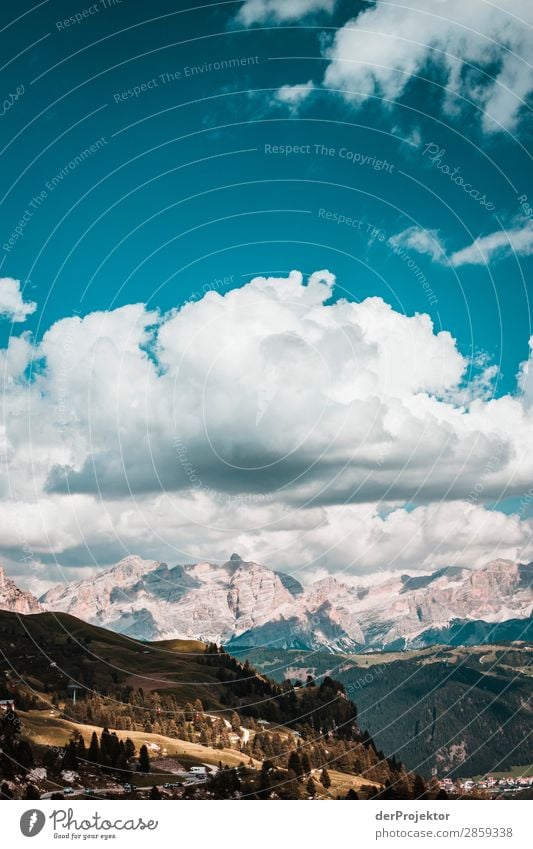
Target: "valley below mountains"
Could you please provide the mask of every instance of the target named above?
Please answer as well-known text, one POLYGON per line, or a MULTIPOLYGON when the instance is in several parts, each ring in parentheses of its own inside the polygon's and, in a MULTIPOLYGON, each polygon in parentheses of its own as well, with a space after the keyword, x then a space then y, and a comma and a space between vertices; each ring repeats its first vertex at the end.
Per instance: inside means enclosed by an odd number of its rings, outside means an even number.
POLYGON ((470 777, 533 763, 533 737, 531 733, 533 648, 522 643, 461 647, 436 646, 418 650, 347 655, 320 651, 250 649, 238 654, 239 659, 247 658, 255 668, 278 681, 305 682, 308 676, 320 681, 327 674, 342 683, 349 698, 357 704, 359 719, 382 750, 391 751, 409 768, 428 776, 434 771, 454 777, 470 777))
MULTIPOLYGON (((361 723, 382 751, 393 754, 406 768, 429 778, 434 773, 460 779, 533 762, 531 736, 531 566, 498 559, 480 570, 444 569, 429 575, 399 575, 368 587, 354 587, 330 577, 304 588, 295 578, 233 555, 224 565, 204 563, 173 567, 132 555, 89 579, 56 586, 39 599, 20 589, 0 569, 0 611, 1 651, 7 669, 17 672, 6 676, 4 697, 16 693, 32 701, 23 723, 47 745, 95 720, 97 709, 103 711, 98 726, 108 724, 110 709, 89 694, 103 693, 129 703, 132 689, 141 687, 146 694, 157 688, 176 697, 180 705, 200 699, 208 711, 252 710, 263 687, 294 687, 295 693, 312 692, 328 680, 338 681, 347 699, 357 704, 361 723), (43 705, 51 698, 63 706, 64 716, 46 719, 51 725, 41 736, 43 705), (232 677, 234 664, 254 680, 253 693, 232 677), (73 706, 68 682, 80 684, 77 707, 73 706), (82 725, 55 727, 66 718, 82 725), (210 677, 204 665, 215 664, 210 677), (206 652, 213 660, 197 661, 206 652)), ((282 724, 288 718, 275 712, 279 692, 274 688, 254 719, 282 724)), ((112 716, 112 724, 129 731, 131 716, 112 716)), ((181 759, 183 746, 199 747, 197 739, 179 744, 181 759)), ((131 729, 151 734, 150 723, 131 729)), ((155 696, 153 727, 159 723, 155 696)), ((206 758, 200 742, 201 765, 206 758)))

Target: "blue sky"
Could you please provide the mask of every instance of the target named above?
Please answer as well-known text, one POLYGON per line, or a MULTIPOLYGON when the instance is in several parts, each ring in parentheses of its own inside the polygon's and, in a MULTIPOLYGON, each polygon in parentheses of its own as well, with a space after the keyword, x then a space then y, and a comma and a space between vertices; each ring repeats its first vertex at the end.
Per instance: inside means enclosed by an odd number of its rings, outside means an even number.
MULTIPOLYGON (((0 541, 13 572, 21 572, 17 549, 30 544, 36 566, 33 580, 48 580, 55 563, 78 568, 105 563, 130 550, 177 558, 224 557, 238 531, 244 548, 298 568, 367 571, 391 561, 388 549, 375 541, 352 557, 355 511, 367 510, 372 527, 398 510, 405 516, 462 502, 466 535, 468 509, 503 511, 501 536, 471 552, 451 547, 446 519, 439 544, 432 540, 405 557, 417 569, 462 559, 475 564, 497 552, 518 557, 529 532, 528 483, 508 465, 524 448, 529 421, 521 432, 500 434, 504 403, 522 399, 532 334, 529 294, 533 251, 530 137, 530 8, 521 0, 508 0, 498 12, 482 0, 468 4, 415 0, 409 13, 392 4, 304 0, 261 0, 200 4, 111 2, 80 3, 48 1, 0 11, 3 83, 0 277, 19 281, 25 310, 11 282, 0 288, 0 347, 13 351, 5 369, 6 477, 5 506, 20 515, 18 536, 0 541), (413 379, 407 393, 426 393, 450 413, 473 402, 483 420, 481 440, 504 439, 495 461, 501 476, 487 484, 494 447, 479 452, 477 473, 454 491, 466 461, 431 458, 441 481, 431 493, 419 480, 403 488, 383 479, 366 497, 354 498, 352 485, 330 487, 331 457, 319 476, 321 498, 305 476, 302 492, 295 483, 324 450, 306 437, 295 446, 268 446, 290 460, 279 476, 252 475, 255 441, 244 430, 229 448, 227 433, 241 426, 216 408, 216 438, 207 442, 220 467, 206 461, 201 490, 207 501, 173 528, 158 499, 195 488, 157 474, 158 485, 135 473, 136 439, 126 449, 107 435, 100 444, 83 412, 100 402, 89 382, 106 379, 94 371, 75 389, 62 372, 84 345, 90 322, 78 321, 95 314, 117 315, 144 327, 135 345, 159 375, 172 373, 169 351, 186 358, 183 348, 162 350, 157 329, 189 301, 190 327, 210 307, 199 303, 206 291, 224 295, 260 275, 283 280, 295 268, 307 276, 326 268, 336 279, 321 304, 308 297, 309 318, 344 298, 351 304, 379 297, 400 317, 427 314, 447 353, 449 333, 462 365, 452 363, 442 380, 413 379), (35 463, 29 471, 17 457, 23 398, 32 393, 64 405, 74 418, 39 441, 38 410, 30 411, 29 444, 35 447, 35 463), (250 516, 241 526, 216 499, 269 492, 271 516, 250 516), (327 534, 299 547, 295 541, 302 521, 316 537, 317 526, 346 538, 345 550, 334 552, 327 534), (55 539, 48 512, 71 508, 78 517, 55 539), (54 377, 50 347, 54 334, 67 340, 54 377), (126 486, 110 480, 109 469, 132 463, 126 486), (29 541, 26 526, 39 504, 41 532, 29 541), (142 520, 136 530, 117 531, 132 509, 142 520), (130 311, 134 304, 145 304, 143 319, 130 311), (233 474, 241 459, 247 480, 233 474)), ((180 421, 180 403, 195 377, 193 371, 175 378, 169 414, 176 434, 207 431, 205 392, 187 408, 188 422, 180 421)), ((245 295, 226 304, 268 344, 275 330, 265 307, 264 328, 245 295)), ((414 324, 391 325, 379 310, 371 321, 363 310, 357 332, 366 344, 379 320, 401 349, 414 324)), ((256 417, 268 407, 272 426, 297 431, 301 423, 269 407, 278 391, 267 379, 256 417)), ((243 361, 222 365, 216 389, 229 386, 228 407, 238 404, 243 361)), ((185 441, 196 472, 207 455, 190 435, 185 441)), ((143 434, 157 443, 159 423, 142 416, 143 434)), ((371 354, 358 348, 351 340, 354 369, 371 354)), ((225 312, 211 331, 225 345, 225 312)), ((330 344, 322 341, 317 352, 330 369, 330 344)), ((389 392, 380 381, 370 394, 385 403, 389 392)), ((340 348, 336 368, 341 373, 351 356, 340 348)), ((202 378, 204 390, 215 370, 216 355, 202 378)), ((352 320, 349 308, 338 321, 341 334, 352 320)), ((298 326, 287 321, 283 333, 299 334, 298 326)), ((428 343, 421 330, 418 364, 428 343)), ((422 537, 429 516, 419 513, 422 537)), ((293 378, 306 383, 305 370, 293 378)))

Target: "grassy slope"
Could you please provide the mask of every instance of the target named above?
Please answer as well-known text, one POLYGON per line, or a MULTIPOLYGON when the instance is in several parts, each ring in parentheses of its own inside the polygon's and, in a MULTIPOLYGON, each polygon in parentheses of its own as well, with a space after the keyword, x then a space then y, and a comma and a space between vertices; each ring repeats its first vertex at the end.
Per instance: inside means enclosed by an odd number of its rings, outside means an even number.
MULTIPOLYGON (((94 689, 98 691, 110 683, 114 674, 120 682, 148 690, 154 689, 171 691, 184 702, 200 698, 213 709, 221 707, 218 697, 221 686, 212 669, 198 662, 205 651, 205 645, 198 641, 177 640, 146 644, 81 621, 69 615, 46 613, 22 617, 0 610, 0 648, 2 667, 18 685, 48 701, 47 690, 63 689, 67 680, 79 680, 82 664, 94 670, 94 689)), ((233 767, 248 759, 232 749, 220 750, 155 734, 132 731, 116 731, 120 738, 130 737, 138 749, 144 743, 155 743, 170 756, 180 758, 187 766, 194 763, 224 764, 233 767)), ((83 725, 51 715, 48 711, 19 712, 22 723, 22 734, 34 744, 66 746, 75 730, 80 731, 88 744, 92 732, 101 733, 101 727, 83 725)))
MULTIPOLYGON (((166 737, 162 735, 131 731, 125 732, 120 730, 116 732, 120 738, 130 737, 138 750, 143 745, 157 744, 161 750, 161 757, 174 758, 187 769, 192 765, 208 764, 217 765, 221 762, 228 767, 237 767, 243 762, 247 765, 252 761, 254 768, 261 769, 261 762, 244 756, 232 749, 215 749, 197 744, 166 737)), ((73 731, 81 731, 87 743, 93 731, 100 735, 101 729, 90 725, 80 725, 58 717, 52 717, 40 711, 20 712, 22 724, 22 734, 35 745, 53 745, 61 747, 70 741, 73 731)), ((319 784, 320 770, 313 771, 318 797, 329 798, 339 795, 345 796, 349 789, 359 790, 364 785, 380 786, 367 779, 330 769, 331 788, 327 791, 319 784)), ((145 785, 162 784, 167 781, 176 781, 176 775, 158 770, 157 761, 152 764, 151 773, 145 776, 135 775, 134 779, 135 785, 145 785)))
MULTIPOLYGON (((249 758, 232 749, 221 750, 157 734, 134 731, 117 730, 117 735, 122 739, 130 738, 135 743, 137 750, 144 744, 157 744, 162 750, 166 750, 165 757, 175 757, 187 765, 191 763, 207 763, 216 765, 220 762, 231 767, 237 766, 244 761, 248 762, 249 758)), ((81 731, 87 744, 93 731, 100 735, 102 729, 96 726, 76 723, 56 716, 52 717, 42 711, 29 711, 19 713, 22 724, 22 734, 34 744, 63 746, 71 740, 72 731, 81 731)), ((254 765, 261 767, 259 761, 254 761, 254 765)))
POLYGON ((177 640, 154 643, 143 643, 84 622, 66 614, 45 613, 22 617, 0 610, 0 658, 3 670, 10 670, 11 675, 36 693, 64 689, 67 681, 90 682, 87 689, 101 692, 118 683, 148 690, 165 690, 174 694, 182 704, 200 698, 209 709, 219 709, 223 706, 220 697, 224 692, 224 687, 216 676, 217 667, 202 663, 206 645, 198 641, 177 640))
MULTIPOLYGON (((79 680, 82 669, 88 666, 94 671, 94 690, 99 691, 114 680, 147 690, 155 689, 173 692, 182 703, 199 698, 212 710, 221 707, 219 697, 223 686, 216 677, 217 668, 200 663, 206 645, 197 641, 171 640, 149 644, 140 642, 86 623, 66 614, 45 613, 22 617, 0 610, 0 655, 3 659, 2 667, 19 686, 49 700, 51 690, 63 690, 68 680, 79 680)), ((141 745, 155 743, 159 746, 163 757, 174 758, 187 768, 194 764, 224 764, 232 768, 251 759, 232 749, 217 749, 152 733, 117 730, 120 739, 131 737, 138 751, 141 745)), ((87 744, 93 731, 101 734, 101 728, 93 725, 79 724, 59 716, 59 711, 32 710, 19 712, 22 725, 22 734, 35 746, 45 745, 66 746, 75 730, 81 732, 87 744)), ((319 772, 315 776, 318 796, 329 798, 373 782, 329 769, 332 786, 328 792, 319 784, 319 772)), ((140 783, 175 781, 175 775, 153 772, 140 783)), ((277 729, 282 735, 290 732, 281 726, 277 729)), ((262 763, 252 758, 253 765, 259 769, 262 763)))

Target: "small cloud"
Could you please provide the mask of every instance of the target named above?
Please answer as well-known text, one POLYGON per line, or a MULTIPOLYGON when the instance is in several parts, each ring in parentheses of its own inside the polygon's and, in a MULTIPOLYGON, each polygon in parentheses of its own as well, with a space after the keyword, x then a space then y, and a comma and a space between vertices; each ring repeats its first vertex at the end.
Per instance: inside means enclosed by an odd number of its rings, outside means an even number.
POLYGON ((401 127, 397 125, 392 127, 391 132, 411 147, 418 149, 422 144, 422 136, 419 128, 415 126, 406 131, 401 127))
POLYGON ((35 312, 37 305, 35 302, 24 302, 20 286, 20 281, 12 278, 0 278, 0 318, 6 318, 14 322, 24 322, 29 315, 35 312))
POLYGON ((405 135, 404 139, 407 143, 413 147, 418 148, 422 145, 422 137, 419 128, 413 127, 410 132, 405 135))
POLYGON ((273 22, 279 22, 295 20, 320 12, 332 13, 336 4, 337 0, 245 0, 237 17, 238 21, 248 26, 254 23, 273 22))
POLYGON ((517 223, 510 229, 502 229, 476 239, 469 245, 448 255, 438 231, 434 229, 425 229, 415 226, 410 227, 394 236, 390 240, 391 245, 398 249, 402 248, 414 250, 420 254, 426 254, 435 262, 447 262, 454 267, 459 267, 465 265, 485 265, 493 260, 507 255, 526 256, 533 254, 533 222, 529 221, 517 223))
POLYGON ((438 231, 434 229, 430 230, 424 229, 416 226, 412 226, 390 238, 390 242, 394 247, 411 249, 421 254, 426 254, 430 256, 433 261, 442 262, 446 256, 445 248, 440 238, 438 231))
POLYGON ((478 237, 473 243, 451 255, 450 262, 455 267, 466 265, 486 265, 491 260, 498 257, 513 254, 520 256, 527 256, 533 254, 533 222, 529 221, 509 230, 502 229, 482 237, 478 237))
POLYGON ((315 89, 314 83, 310 80, 304 84, 298 85, 284 85, 275 93, 275 100, 279 102, 287 105, 294 109, 298 107, 302 102, 306 100, 315 89))

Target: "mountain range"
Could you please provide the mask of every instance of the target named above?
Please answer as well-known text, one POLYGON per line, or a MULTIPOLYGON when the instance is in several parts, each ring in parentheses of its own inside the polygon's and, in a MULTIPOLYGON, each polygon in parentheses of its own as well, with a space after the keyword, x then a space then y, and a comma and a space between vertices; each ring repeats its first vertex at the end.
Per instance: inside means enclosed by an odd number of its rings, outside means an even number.
POLYGON ((377 649, 415 648, 439 643, 468 644, 528 638, 533 605, 533 565, 498 559, 477 570, 458 567, 443 568, 427 576, 398 575, 371 586, 352 587, 330 576, 305 587, 293 577, 233 554, 223 565, 204 562, 170 567, 165 563, 130 555, 112 567, 89 578, 55 586, 38 600, 20 590, 4 575, 0 580, 0 607, 20 612, 61 611, 125 635, 142 640, 195 639, 226 645, 231 650, 264 646, 349 652, 377 649))
MULTIPOLYGON (((56 693, 70 705, 69 681, 79 682, 86 695, 79 694, 76 721, 87 722, 87 708, 104 710, 106 724, 129 687, 143 685, 143 702, 157 685, 164 687, 164 699, 173 694, 180 706, 199 698, 209 711, 229 710, 250 700, 250 715, 257 717, 257 705, 261 705, 261 719, 282 724, 286 717, 272 714, 280 700, 261 697, 267 676, 279 682, 313 679, 317 686, 296 688, 303 695, 320 691, 319 683, 332 678, 344 686, 347 697, 357 703, 359 720, 383 751, 392 752, 409 768, 429 776, 435 768, 441 774, 468 776, 531 763, 531 645, 514 639, 528 640, 528 579, 532 569, 507 561, 496 561, 475 573, 464 570, 441 571, 428 576, 397 577, 374 587, 354 589, 328 579, 306 589, 287 577, 234 558, 222 566, 200 564, 182 569, 191 580, 193 571, 211 577, 211 590, 203 588, 203 604, 220 608, 220 597, 212 588, 233 580, 233 607, 242 588, 241 620, 245 615, 244 603, 251 603, 258 622, 257 605, 244 594, 247 568, 255 589, 268 579, 277 587, 288 585, 294 613, 299 603, 302 631, 291 631, 273 609, 269 623, 275 641, 270 647, 244 647, 266 631, 250 629, 232 638, 236 619, 228 631, 236 659, 200 642, 181 639, 141 643, 115 631, 127 613, 125 591, 132 593, 127 604, 150 605, 154 622, 166 605, 173 606, 173 634, 197 627, 182 621, 171 569, 157 562, 130 557, 92 579, 58 587, 45 595, 62 597, 60 603, 73 609, 78 603, 83 618, 108 622, 106 629, 58 611, 59 601, 48 604, 55 612, 41 612, 43 605, 0 573, 0 608, 10 606, 30 613, 0 612, 0 641, 5 661, 24 691, 20 696, 29 705, 36 693, 56 693), (399 602, 408 610, 418 603, 427 617, 447 595, 461 614, 460 598, 467 599, 472 617, 484 615, 486 619, 435 620, 431 629, 426 620, 410 644, 435 641, 436 645, 410 651, 371 651, 370 639, 379 645, 378 628, 387 647, 396 633, 408 633, 409 615, 403 616, 407 626, 402 629, 399 602), (342 605, 345 592, 353 601, 365 643, 353 643, 349 653, 342 653, 319 625, 319 617, 304 619, 303 610, 324 606, 324 596, 347 629, 350 621, 342 605), (441 645, 445 642, 484 642, 483 646, 456 648, 441 645), (283 648, 281 642, 312 643, 319 649, 283 648), (250 690, 240 669, 245 658, 250 662, 250 690), (107 693, 111 700, 104 706, 98 693, 107 693)), ((76 730, 58 718, 50 719, 46 710, 44 743, 57 745, 57 736, 76 730)), ((42 711, 31 711, 22 718, 30 734, 43 734, 42 711)), ((0 696, 7 699, 11 693, 8 675, 0 696)), ((348 643, 358 631, 343 631, 343 640, 348 643)), ((128 728, 116 714, 112 716, 117 728, 128 728)), ((139 731, 146 730, 143 707, 139 731)), ((183 588, 183 600, 191 591, 190 586, 183 588)), ((203 764, 208 750, 200 747, 203 764)), ((90 725, 98 724, 91 713, 90 725)))

